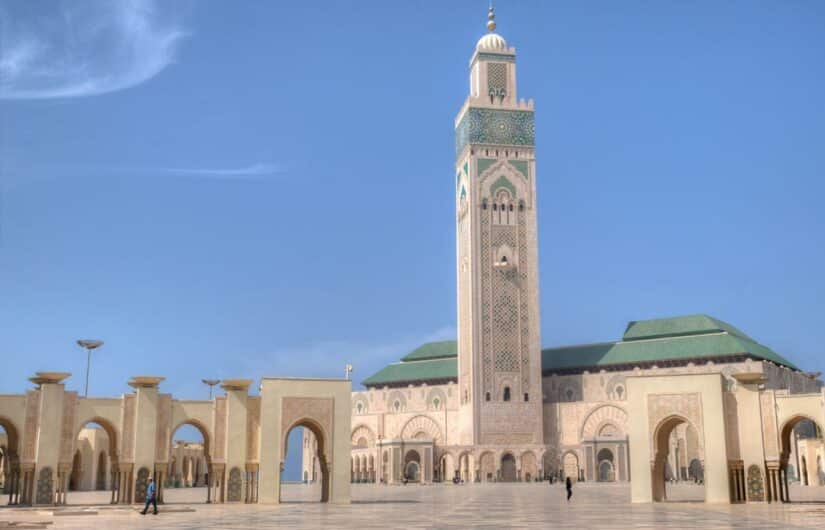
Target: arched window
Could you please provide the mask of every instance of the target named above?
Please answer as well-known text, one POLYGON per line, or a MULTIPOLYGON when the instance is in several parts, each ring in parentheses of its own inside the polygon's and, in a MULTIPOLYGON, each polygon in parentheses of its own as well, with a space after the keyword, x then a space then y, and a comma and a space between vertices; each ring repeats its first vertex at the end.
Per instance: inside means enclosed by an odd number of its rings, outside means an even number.
POLYGON ((524 401, 527 402, 529 401, 529 395, 528 393, 524 393, 524 401))
POLYGON ((435 410, 439 410, 440 402, 439 398, 437 396, 433 401, 433 406, 435 410))
POLYGON ((357 409, 357 413, 360 414, 362 413, 363 405, 363 404, 359 402, 356 407, 357 409))
POLYGON ((485 395, 486 401, 490 401, 491 400, 491 396, 490 392, 486 392, 486 397, 485 395))
POLYGON ((399 400, 396 400, 393 405, 393 408, 395 412, 396 412, 400 411, 401 405, 399 400))
POLYGON ((487 201, 485 198, 482 202, 482 208, 483 210, 487 210, 487 201))
POLYGON ((503 396, 503 401, 508 402, 510 401, 511 397, 510 387, 504 387, 503 396))

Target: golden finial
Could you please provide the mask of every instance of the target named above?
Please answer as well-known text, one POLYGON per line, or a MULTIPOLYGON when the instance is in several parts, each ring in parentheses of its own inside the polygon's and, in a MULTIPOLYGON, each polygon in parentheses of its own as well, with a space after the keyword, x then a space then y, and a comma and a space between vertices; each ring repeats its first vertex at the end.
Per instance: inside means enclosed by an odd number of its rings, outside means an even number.
POLYGON ((492 33, 496 28, 495 16, 493 4, 491 0, 489 8, 488 15, 487 29, 492 33))

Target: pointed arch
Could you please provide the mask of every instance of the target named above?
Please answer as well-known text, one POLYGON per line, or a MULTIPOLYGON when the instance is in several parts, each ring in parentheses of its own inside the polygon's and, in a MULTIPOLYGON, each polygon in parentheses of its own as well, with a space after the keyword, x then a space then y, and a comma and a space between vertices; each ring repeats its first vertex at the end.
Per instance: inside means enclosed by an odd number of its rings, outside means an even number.
POLYGON ((425 433, 427 437, 438 443, 443 439, 440 427, 433 419, 428 416, 422 415, 417 415, 409 420, 404 426, 401 431, 401 439, 413 439, 421 432, 425 433))
POLYGON ((628 414, 624 409, 612 404, 605 404, 597 407, 588 414, 582 424, 580 433, 581 439, 591 439, 597 436, 602 426, 607 423, 615 425, 622 433, 626 433, 627 429, 628 414))

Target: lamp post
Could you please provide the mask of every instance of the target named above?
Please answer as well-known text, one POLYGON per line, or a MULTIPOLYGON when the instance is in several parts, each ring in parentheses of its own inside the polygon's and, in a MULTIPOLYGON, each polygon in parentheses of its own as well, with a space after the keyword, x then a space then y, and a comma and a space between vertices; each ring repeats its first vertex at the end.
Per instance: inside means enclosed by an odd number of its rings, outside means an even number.
POLYGON ((346 364, 345 367, 345 373, 346 371, 345 377, 347 381, 348 379, 349 381, 350 377, 351 372, 352 374, 353 368, 352 364, 346 364))
POLYGON ((95 350, 103 345, 103 341, 99 340, 85 339, 81 339, 76 341, 76 343, 87 351, 87 358, 86 377, 85 384, 84 397, 88 397, 89 376, 90 368, 90 359, 92 350, 95 350))
POLYGON ((213 396, 213 387, 221 382, 217 379, 202 379, 203 383, 209 386, 209 399, 211 400, 213 396))

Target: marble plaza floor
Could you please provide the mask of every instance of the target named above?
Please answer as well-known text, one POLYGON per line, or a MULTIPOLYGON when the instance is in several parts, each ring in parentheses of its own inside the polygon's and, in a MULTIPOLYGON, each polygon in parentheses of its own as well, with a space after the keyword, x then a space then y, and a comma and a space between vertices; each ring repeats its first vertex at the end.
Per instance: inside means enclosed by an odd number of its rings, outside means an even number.
MULTIPOLYGON (((140 515, 137 508, 84 505, 77 504, 56 510, 0 508, 0 528, 93 529, 97 530, 142 528, 163 529, 254 529, 287 528, 371 529, 394 528, 418 529, 431 528, 459 529, 548 528, 605 529, 713 528, 718 529, 825 528, 825 488, 791 488, 791 497, 804 498, 810 502, 786 504, 707 505, 696 502, 674 502, 646 505, 629 504, 629 485, 580 484, 575 487, 573 499, 567 503, 562 486, 545 484, 519 484, 403 486, 354 485, 352 505, 324 505, 312 502, 320 492, 316 487, 297 485, 285 486, 284 497, 295 502, 278 505, 207 505, 194 502, 206 496, 202 488, 167 490, 166 495, 169 504, 162 506, 160 516, 140 515)), ((674 486, 669 494, 683 498, 696 498, 702 489, 695 486, 674 486)), ((102 493, 69 493, 71 503, 98 502, 102 493)))

